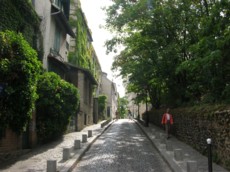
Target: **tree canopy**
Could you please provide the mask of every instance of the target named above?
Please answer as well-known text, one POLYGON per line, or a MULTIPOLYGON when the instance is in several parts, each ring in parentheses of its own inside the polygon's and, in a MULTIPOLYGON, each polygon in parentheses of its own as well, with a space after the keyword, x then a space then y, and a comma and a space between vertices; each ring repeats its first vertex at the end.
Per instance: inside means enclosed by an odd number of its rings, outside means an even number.
POLYGON ((174 106, 185 104, 200 103, 230 102, 230 72, 229 45, 230 31, 229 12, 230 2, 227 0, 214 1, 216 0, 193 1, 187 0, 173 0, 169 1, 155 0, 139 0, 133 1, 129 0, 115 0, 113 4, 105 9, 107 14, 106 25, 105 27, 116 34, 112 39, 106 42, 107 50, 109 52, 115 51, 117 45, 121 44, 125 47, 115 58, 113 65, 113 70, 119 70, 121 76, 128 82, 128 91, 141 94, 147 91, 149 99, 153 106, 157 108, 163 104, 174 106))

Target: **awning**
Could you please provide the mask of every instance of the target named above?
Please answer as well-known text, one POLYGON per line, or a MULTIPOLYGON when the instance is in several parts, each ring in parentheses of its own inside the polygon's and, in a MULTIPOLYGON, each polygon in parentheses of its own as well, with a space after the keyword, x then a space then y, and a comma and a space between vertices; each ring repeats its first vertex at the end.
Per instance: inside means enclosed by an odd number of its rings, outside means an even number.
POLYGON ((53 63, 53 65, 57 66, 57 67, 66 72, 68 72, 68 68, 69 69, 67 65, 63 62, 56 58, 55 56, 49 55, 48 57, 49 61, 53 63))
POLYGON ((70 69, 71 70, 82 71, 90 80, 93 85, 98 85, 98 84, 94 77, 88 69, 83 69, 85 68, 78 67, 72 64, 65 62, 64 62, 70 69))
POLYGON ((62 70, 67 72, 71 70, 79 72, 77 71, 79 71, 83 72, 88 78, 91 82, 91 84, 95 85, 99 85, 98 84, 94 77, 88 69, 86 69, 79 67, 76 66, 67 62, 63 62, 52 56, 49 56, 49 60, 50 60, 55 64, 61 68, 62 70))

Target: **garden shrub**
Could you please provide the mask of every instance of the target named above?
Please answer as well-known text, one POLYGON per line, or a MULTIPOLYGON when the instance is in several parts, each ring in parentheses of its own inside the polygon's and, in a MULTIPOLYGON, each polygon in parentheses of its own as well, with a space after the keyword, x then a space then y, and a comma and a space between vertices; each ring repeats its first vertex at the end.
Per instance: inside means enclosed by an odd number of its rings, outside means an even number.
POLYGON ((71 116, 76 115, 79 107, 79 96, 78 89, 73 85, 63 80, 56 74, 52 72, 47 72, 40 76, 38 84, 38 93, 39 97, 36 104, 37 111, 36 116, 37 130, 38 138, 40 142, 47 142, 52 140, 58 138, 64 134, 70 121, 71 116))
POLYGON ((0 101, 0 132, 3 132, 7 127, 11 129, 17 133, 21 133, 28 123, 31 118, 37 96, 36 91, 36 86, 38 78, 42 69, 42 63, 38 60, 36 51, 32 49, 28 43, 24 39, 22 35, 11 31, 6 31, 4 32, 0 32, 0 83, 5 87, 1 94, 0 101))

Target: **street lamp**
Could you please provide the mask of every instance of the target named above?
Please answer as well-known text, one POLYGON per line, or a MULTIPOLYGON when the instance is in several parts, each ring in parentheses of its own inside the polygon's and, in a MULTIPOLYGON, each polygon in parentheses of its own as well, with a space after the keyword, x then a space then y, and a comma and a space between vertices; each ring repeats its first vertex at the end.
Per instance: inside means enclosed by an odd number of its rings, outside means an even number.
POLYGON ((140 97, 139 99, 140 94, 138 92, 136 98, 137 99, 135 99, 137 107, 137 119, 140 120, 140 115, 139 108, 140 108, 139 105, 140 107, 139 102, 140 97))
POLYGON ((208 147, 208 172, 212 172, 212 142, 211 138, 209 138, 205 141, 207 141, 208 147))
POLYGON ((145 88, 146 94, 146 127, 150 126, 149 125, 149 119, 148 106, 148 93, 147 86, 143 87, 145 88))
POLYGON ((148 93, 146 89, 146 113, 148 110, 148 93))

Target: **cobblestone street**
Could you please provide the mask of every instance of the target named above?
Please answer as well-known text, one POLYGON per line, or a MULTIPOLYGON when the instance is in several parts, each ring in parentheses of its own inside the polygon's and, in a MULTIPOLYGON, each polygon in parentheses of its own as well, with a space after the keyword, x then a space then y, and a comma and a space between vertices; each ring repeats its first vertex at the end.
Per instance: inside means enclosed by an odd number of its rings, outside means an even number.
POLYGON ((120 119, 112 124, 110 128, 102 135, 101 135, 86 153, 80 161, 73 170, 73 172, 91 172, 89 171, 108 172, 128 171, 137 172, 141 171, 144 172, 170 172, 171 170, 161 157, 157 151, 135 123, 133 121, 126 119, 120 119))
MULTIPOLYGON (((73 147, 74 141, 76 139, 81 139, 83 132, 85 135, 89 129, 93 131, 95 136, 102 132, 100 125, 101 124, 96 124, 84 128, 81 132, 77 132, 69 133, 63 136, 64 137, 60 140, 55 141, 46 145, 41 146, 18 158, 16 162, 14 164, 13 162, 8 164, 9 165, 4 165, 1 169, 1 164, 0 167, 0 172, 46 172, 47 162, 47 160, 54 159, 52 160, 57 160, 57 164, 58 168, 59 169, 65 166, 66 161, 62 161, 63 153, 63 148, 66 147, 73 147)), ((74 150, 76 151, 71 154, 80 154, 80 150, 74 150)), ((82 144, 83 149, 85 149, 84 145, 82 144)), ((89 137, 89 141, 90 143, 90 139, 89 137)))

